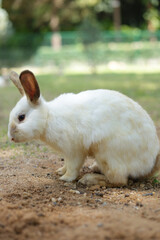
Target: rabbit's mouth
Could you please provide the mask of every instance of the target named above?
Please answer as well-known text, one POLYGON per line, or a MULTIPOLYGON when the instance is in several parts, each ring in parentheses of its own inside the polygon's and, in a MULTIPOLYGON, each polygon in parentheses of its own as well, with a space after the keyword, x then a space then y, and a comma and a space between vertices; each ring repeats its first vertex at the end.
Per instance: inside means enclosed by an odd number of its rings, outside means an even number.
POLYGON ((21 142, 19 141, 13 137, 12 136, 11 141, 16 143, 21 142))
POLYGON ((21 142, 20 138, 13 136, 15 135, 8 134, 8 136, 11 142, 15 142, 16 143, 21 142))
POLYGON ((15 143, 16 143, 25 142, 17 138, 11 137, 11 141, 15 143))
POLYGON ((11 142, 16 142, 14 143, 18 142, 16 138, 15 140, 15 138, 11 136, 10 139, 11 142))

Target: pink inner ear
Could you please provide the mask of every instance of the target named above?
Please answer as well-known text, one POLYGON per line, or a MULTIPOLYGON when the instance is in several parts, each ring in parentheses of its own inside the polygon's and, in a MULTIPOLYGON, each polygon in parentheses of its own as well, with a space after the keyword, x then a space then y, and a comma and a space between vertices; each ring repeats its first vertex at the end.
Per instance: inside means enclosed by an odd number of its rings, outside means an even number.
POLYGON ((20 75, 20 80, 25 92, 27 96, 30 100, 32 102, 36 102, 38 99, 40 95, 40 92, 38 84, 35 77, 33 73, 27 70, 23 71, 20 75))

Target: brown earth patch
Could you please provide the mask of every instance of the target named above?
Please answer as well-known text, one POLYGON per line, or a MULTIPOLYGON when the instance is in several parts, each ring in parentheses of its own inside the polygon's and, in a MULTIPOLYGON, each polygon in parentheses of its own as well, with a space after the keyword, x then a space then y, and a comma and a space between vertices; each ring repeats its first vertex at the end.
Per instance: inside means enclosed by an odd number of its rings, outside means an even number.
MULTIPOLYGON (((134 182, 130 180, 127 187, 115 188, 95 186, 89 187, 84 187, 77 182, 67 183, 60 181, 58 176, 55 172, 57 168, 63 165, 63 160, 54 155, 50 149, 38 144, 28 144, 13 146, 9 146, 3 142, 0 154, 0 239, 5 240, 19 240, 28 239, 39 240, 43 239, 47 240, 70 240, 101 239, 105 240, 114 239, 160 239, 160 184, 157 178, 134 182)), ((92 162, 88 159, 80 174, 82 175, 90 171, 88 167, 92 162)))

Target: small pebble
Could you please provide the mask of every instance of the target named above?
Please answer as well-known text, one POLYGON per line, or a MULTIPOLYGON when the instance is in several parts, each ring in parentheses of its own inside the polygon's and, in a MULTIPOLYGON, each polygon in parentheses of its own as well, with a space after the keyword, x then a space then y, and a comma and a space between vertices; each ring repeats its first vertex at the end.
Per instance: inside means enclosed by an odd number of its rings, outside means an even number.
POLYGON ((56 202, 56 199, 54 198, 50 199, 53 201, 51 202, 56 202))
POLYGON ((156 209, 155 212, 159 212, 160 211, 160 207, 159 209, 156 209))
POLYGON ((37 216, 40 217, 45 217, 45 214, 43 213, 38 213, 37 216))
POLYGON ((99 187, 105 187, 106 189, 106 182, 104 181, 100 181, 99 183, 99 187))
POLYGON ((42 169, 47 169, 47 167, 45 166, 41 166, 42 169))
POLYGON ((141 202, 137 202, 136 205, 136 206, 143 207, 143 204, 141 202))
POLYGON ((24 192, 22 196, 23 196, 23 200, 24 199, 32 198, 31 194, 26 192, 24 192))
POLYGON ((58 202, 63 202, 62 198, 60 196, 58 199, 58 202))
POLYGON ((96 197, 97 196, 103 197, 103 193, 95 193, 96 197))
POLYGON ((101 204, 102 200, 100 199, 96 199, 95 202, 99 203, 100 202, 101 204))
POLYGON ((89 190, 93 191, 99 189, 100 187, 100 185, 94 185, 90 187, 89 190))
POLYGON ((137 210, 139 210, 139 207, 137 206, 133 207, 137 210))
POLYGON ((77 194, 82 194, 77 190, 75 190, 76 195, 77 194))
POLYGON ((98 222, 97 227, 103 227, 103 223, 99 223, 98 222))
POLYGON ((144 188, 145 186, 145 184, 140 184, 140 188, 144 188))
POLYGON ((5 225, 0 223, 0 228, 4 228, 5 226, 5 225))
POLYGON ((70 186, 72 184, 70 182, 66 182, 65 181, 64 186, 70 186))
POLYGON ((107 204, 107 202, 103 202, 102 206, 106 206, 107 204))
POLYGON ((143 194, 142 196, 153 196, 153 193, 145 193, 147 194, 143 194))
POLYGON ((79 194, 81 193, 77 190, 70 189, 69 192, 77 194, 79 194))

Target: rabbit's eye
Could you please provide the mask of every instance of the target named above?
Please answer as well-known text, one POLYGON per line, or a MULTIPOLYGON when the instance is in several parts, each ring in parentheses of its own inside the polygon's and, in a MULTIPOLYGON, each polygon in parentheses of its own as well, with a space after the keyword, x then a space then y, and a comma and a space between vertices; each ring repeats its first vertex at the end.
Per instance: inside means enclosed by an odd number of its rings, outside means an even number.
POLYGON ((18 118, 18 119, 20 122, 24 120, 25 118, 25 114, 21 114, 23 115, 19 115, 18 118))

